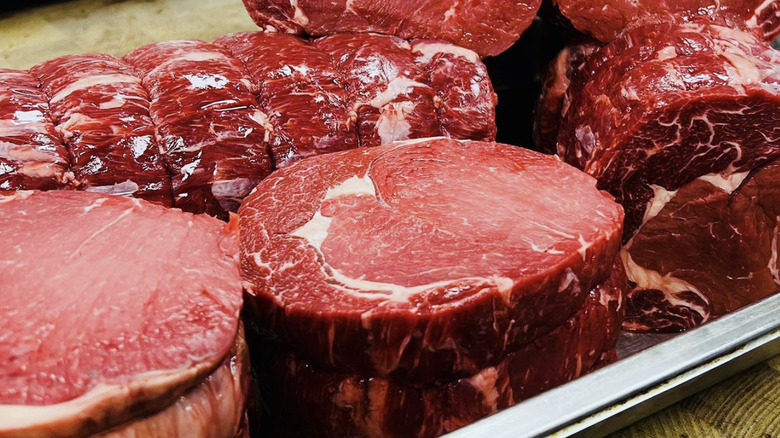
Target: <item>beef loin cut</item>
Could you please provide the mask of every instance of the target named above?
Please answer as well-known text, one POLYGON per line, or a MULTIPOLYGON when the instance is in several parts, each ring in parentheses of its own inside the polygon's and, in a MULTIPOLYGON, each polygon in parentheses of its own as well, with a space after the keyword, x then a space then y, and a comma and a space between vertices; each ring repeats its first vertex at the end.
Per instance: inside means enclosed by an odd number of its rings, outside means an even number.
POLYGON ((50 60, 34 67, 30 72, 0 69, 0 158, 0 191, 71 188, 104 193, 130 195, 196 213, 206 213, 225 219, 258 183, 275 169, 310 156, 407 139, 443 135, 461 139, 494 141, 496 97, 484 66, 473 51, 436 40, 405 41, 396 37, 371 34, 353 34, 310 40, 286 34, 254 32, 222 36, 213 44, 200 41, 173 41, 143 46, 121 59, 101 54, 73 55, 50 60))
POLYGON ((241 63, 216 46, 198 41, 171 41, 144 46, 128 54, 124 59, 141 71, 144 85, 150 92, 152 114, 168 166, 173 172, 173 192, 175 205, 186 210, 224 216, 227 211, 235 211, 243 198, 273 169, 266 143, 267 115, 259 108, 250 82, 245 76, 241 63))
MULTIPOLYGON (((227 224, 207 216, 196 216, 131 198, 76 191, 26 192, 16 192, 0 197, 0 226, 4 231, 0 251, 0 327, 4 337, 0 352, 0 435, 50 436, 67 437, 100 433, 127 422, 157 414, 205 380, 205 387, 189 393, 197 398, 208 397, 209 388, 226 378, 219 368, 236 344, 242 298, 235 239, 227 224)), ((221 397, 233 394, 236 403, 242 402, 228 386, 221 397)), ((226 415, 225 404, 221 404, 219 415, 226 415)), ((162 420, 172 426, 176 421, 162 420)))
POLYGON ((172 204, 170 179, 163 165, 149 113, 149 100, 139 78, 127 64, 109 54, 67 56, 50 60, 33 67, 31 71, 41 83, 43 91, 48 95, 52 116, 68 147, 73 171, 78 182, 85 190, 111 194, 131 195, 167 206, 172 204))
POLYGON ((589 58, 574 74, 567 96, 570 101, 558 138, 558 154, 598 179, 599 187, 612 193, 626 209, 626 230, 623 257, 629 279, 637 285, 627 303, 627 327, 636 329, 677 330, 689 328, 776 292, 780 284, 776 258, 777 220, 774 206, 779 199, 771 175, 780 156, 780 54, 753 34, 707 22, 697 21, 689 23, 648 25, 627 33, 589 58))
POLYGON ((414 387, 383 378, 369 378, 341 373, 322 371, 288 354, 281 354, 272 359, 272 377, 271 406, 277 406, 285 428, 302 429, 302 436, 341 437, 435 437, 462 427, 549 389, 569 381, 611 361, 621 324, 621 300, 627 284, 619 261, 612 276, 589 293, 583 308, 557 328, 511 353, 496 365, 450 383, 414 387))
POLYGON ((541 4, 541 0, 523 0, 519 1, 491 0, 475 2, 417 0, 413 1, 387 0, 338 0, 334 1, 312 0, 244 0, 245 5, 252 18, 258 25, 283 32, 318 36, 354 32, 372 32, 395 35, 406 39, 427 38, 447 41, 475 51, 482 57, 497 55, 510 47, 531 24, 541 4))
POLYGON ((46 98, 39 89, 38 81, 25 71, 6 69, 0 69, 0 190, 35 189, 44 190, 57 189, 65 186, 72 177, 69 171, 67 151, 52 122, 46 98))
POLYGON ((674 21, 687 21, 704 16, 721 20, 729 26, 753 31, 767 41, 771 41, 780 34, 780 1, 776 0, 609 0, 605 1, 583 0, 554 0, 563 15, 567 17, 577 29, 588 34, 601 41, 610 42, 625 30, 651 22, 674 21))
POLYGON ((510 352, 563 324, 582 307, 588 292, 608 278, 619 247, 623 216, 621 207, 595 187, 595 180, 552 157, 512 146, 441 138, 418 140, 315 157, 278 171, 262 182, 239 210, 242 272, 248 293, 247 304, 251 316, 268 337, 279 340, 297 357, 319 368, 398 378, 417 383, 452 380, 497 364, 510 352))

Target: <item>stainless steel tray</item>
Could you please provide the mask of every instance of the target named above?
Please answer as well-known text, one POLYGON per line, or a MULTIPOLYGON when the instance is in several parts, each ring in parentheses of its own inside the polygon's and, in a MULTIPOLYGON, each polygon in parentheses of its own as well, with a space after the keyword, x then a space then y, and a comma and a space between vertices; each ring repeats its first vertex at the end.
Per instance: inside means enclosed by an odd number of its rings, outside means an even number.
POLYGON ((447 438, 485 437, 496 438, 602 436, 624 427, 751 366, 780 353, 780 295, 775 295, 696 329, 677 335, 660 335, 623 333, 618 344, 619 361, 609 366, 521 403, 447 435, 447 438))

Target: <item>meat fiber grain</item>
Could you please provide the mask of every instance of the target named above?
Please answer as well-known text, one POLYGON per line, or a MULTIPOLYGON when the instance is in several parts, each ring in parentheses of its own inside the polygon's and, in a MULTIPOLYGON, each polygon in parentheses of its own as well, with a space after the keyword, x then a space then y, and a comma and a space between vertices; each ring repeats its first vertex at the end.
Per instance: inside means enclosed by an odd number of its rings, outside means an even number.
POLYGON ((574 76, 569 90, 570 104, 558 138, 558 154, 598 179, 599 187, 612 193, 626 210, 624 259, 629 279, 637 285, 627 303, 627 328, 678 331, 697 325, 776 292, 779 284, 775 246, 777 218, 769 207, 777 196, 767 175, 780 155, 780 54, 753 34, 698 20, 694 23, 649 25, 627 33, 589 58, 574 76))
POLYGON ((740 28, 754 32, 766 41, 772 41, 780 32, 780 1, 776 0, 609 0, 605 1, 583 0, 554 0, 563 14, 568 18, 577 29, 605 42, 610 42, 616 38, 625 30, 651 22, 677 21, 682 22, 704 17, 720 20, 730 27, 740 28))
POLYGON ((442 40, 473 50, 483 57, 497 55, 510 47, 531 24, 541 4, 541 0, 508 1, 504 0, 470 1, 457 0, 453 2, 425 0, 404 1, 396 0, 338 0, 334 1, 312 0, 243 0, 247 10, 258 25, 290 33, 319 36, 354 32, 363 33, 372 32, 395 35, 407 39, 426 38, 442 40))
POLYGON ((21 435, 71 437, 100 433, 128 421, 156 414, 216 370, 235 345, 242 302, 241 287, 234 236, 225 223, 204 215, 197 216, 131 198, 72 191, 27 192, 0 196, 0 228, 4 229, 0 247, 0 333, 5 334, 0 349, 0 437, 21 435))
POLYGON ((30 69, 40 82, 49 99, 52 116, 56 121, 57 129, 66 142, 76 180, 80 189, 108 194, 129 195, 168 206, 173 204, 170 180, 161 157, 149 111, 149 97, 141 84, 141 80, 129 65, 110 55, 100 54, 66 56, 49 60, 30 69))
POLYGON ((219 47, 199 41, 171 41, 142 47, 125 56, 125 60, 141 71, 145 88, 149 90, 151 99, 151 113, 168 167, 174 173, 172 178, 174 205, 187 211, 202 212, 225 218, 230 211, 235 211, 243 198, 264 178, 271 172, 273 164, 267 147, 268 116, 261 110, 253 93, 253 86, 245 76, 241 63, 219 47))
POLYGON ((513 352, 496 365, 455 381, 421 387, 417 387, 382 378, 371 378, 320 370, 288 354, 279 354, 273 359, 272 404, 287 428, 303 430, 302 436, 341 437, 435 437, 452 431, 582 375, 614 360, 614 349, 620 329, 622 310, 621 303, 626 284, 622 266, 618 263, 612 277, 589 293, 583 308, 557 328, 513 352))
POLYGON ((594 180, 554 158, 511 146, 479 142, 460 142, 444 138, 418 140, 315 157, 281 170, 262 182, 240 209, 241 263, 248 294, 247 307, 256 324, 271 337, 280 340, 298 357, 317 367, 424 382, 453 380, 498 363, 509 352, 564 323, 581 308, 588 292, 609 277, 619 244, 623 216, 620 207, 596 189, 594 180))
POLYGON ((0 191, 27 189, 52 190, 65 187, 73 177, 69 170, 67 151, 52 122, 46 97, 41 91, 37 80, 25 71, 6 69, 0 69, 0 191))

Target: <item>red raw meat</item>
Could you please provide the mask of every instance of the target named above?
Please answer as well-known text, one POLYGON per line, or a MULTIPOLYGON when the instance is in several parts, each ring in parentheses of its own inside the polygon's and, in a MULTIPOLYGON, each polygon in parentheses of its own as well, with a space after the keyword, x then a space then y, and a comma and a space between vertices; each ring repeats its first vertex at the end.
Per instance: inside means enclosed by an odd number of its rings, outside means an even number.
POLYGON ((76 191, 25 192, 0 197, 0 228, 4 230, 0 248, 0 328, 4 340, 0 345, 0 434, 34 434, 57 429, 60 436, 87 436, 161 411, 214 372, 235 346, 242 300, 236 243, 230 226, 206 215, 194 215, 131 198, 76 191))
POLYGON ((690 328, 774 293, 780 288, 776 257, 777 217, 773 207, 780 199, 771 176, 780 153, 780 54, 753 34, 704 21, 647 25, 625 34, 595 54, 574 73, 567 97, 570 101, 557 142, 559 155, 598 179, 599 187, 612 193, 626 210, 624 259, 629 279, 637 285, 627 304, 627 327, 631 329, 677 331, 690 328))
POLYGON ((239 210, 243 274, 248 290, 247 306, 257 325, 285 344, 296 356, 318 368, 402 378, 417 382, 450 381, 496 364, 510 352, 563 324, 582 307, 588 292, 608 278, 620 243, 623 213, 619 205, 595 188, 595 180, 552 157, 515 147, 491 143, 429 139, 313 157, 279 171, 261 183, 239 210))
POLYGON ((145 88, 150 92, 152 117, 167 165, 173 173, 172 177, 174 204, 185 211, 202 212, 225 218, 229 211, 235 211, 243 198, 273 169, 266 142, 269 128, 266 114, 259 107, 250 81, 245 77, 243 67, 239 61, 217 46, 198 41, 171 41, 144 46, 126 55, 125 60, 140 70, 145 88))
POLYGON ((68 156, 67 151, 52 122, 46 98, 40 90, 38 82, 28 72, 8 69, 0 69, 0 191, 23 189, 51 190, 65 187, 73 176, 68 170, 68 156))
POLYGON ((473 50, 483 57, 497 55, 510 47, 531 24, 541 4, 541 0, 466 0, 444 1, 418 0, 409 1, 391 0, 244 0, 245 5, 252 18, 258 25, 290 33, 319 36, 353 32, 365 33, 372 32, 395 35, 405 39, 428 38, 446 41, 473 50))
POLYGON ((67 145, 74 173, 81 189, 108 194, 130 195, 168 206, 173 205, 170 179, 163 165, 149 112, 149 98, 139 78, 129 65, 109 54, 64 56, 47 61, 32 68, 31 72, 41 82, 43 91, 48 95, 52 116, 67 145))

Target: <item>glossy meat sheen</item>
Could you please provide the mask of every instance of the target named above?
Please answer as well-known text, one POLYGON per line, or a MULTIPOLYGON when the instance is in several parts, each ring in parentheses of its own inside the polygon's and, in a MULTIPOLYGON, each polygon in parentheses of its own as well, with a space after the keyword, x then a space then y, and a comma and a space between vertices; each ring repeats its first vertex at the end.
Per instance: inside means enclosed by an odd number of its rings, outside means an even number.
POLYGON ((406 39, 427 38, 442 40, 473 50, 483 57, 497 55, 510 47, 530 25, 541 4, 540 0, 509 1, 505 0, 458 1, 424 0, 403 1, 395 0, 337 0, 333 1, 313 0, 243 0, 247 10, 258 25, 296 34, 304 33, 317 36, 354 32, 362 33, 371 32, 396 35, 406 39))
POLYGON ((572 23, 577 29, 605 42, 610 42, 619 36, 622 31, 649 22, 678 21, 687 21, 696 17, 706 16, 726 21, 730 27, 737 27, 752 30, 767 41, 772 41, 780 32, 780 1, 776 0, 609 0, 605 1, 583 0, 554 0, 560 10, 572 23))
POLYGON ((251 297, 246 302, 259 324, 274 333, 302 358, 317 365, 427 381, 464 375, 496 363, 511 350, 562 323, 580 308, 588 290, 608 277, 618 246, 623 212, 610 198, 595 190, 594 180, 551 157, 514 147, 489 143, 433 139, 338 153, 307 160, 278 172, 258 186, 239 211, 243 272, 251 297))
POLYGON ((0 314, 7 315, 0 322, 4 338, 0 351, 0 431, 53 429, 65 436, 81 436, 104 429, 167 404, 222 362, 234 343, 242 301, 235 242, 224 223, 206 216, 196 216, 133 199, 83 192, 57 191, 49 192, 21 192, 0 198, 0 228, 4 229, 0 249, 0 314))
POLYGON ((246 414, 246 401, 250 385, 250 372, 249 355, 244 337, 243 330, 239 330, 234 348, 217 369, 196 386, 180 397, 170 406, 153 415, 133 421, 104 433, 97 434, 93 438, 164 438, 175 437, 198 438, 249 438, 246 414))
POLYGON ((538 150, 550 153, 555 153, 557 148, 557 139, 563 114, 568 112, 568 103, 566 96, 574 72, 582 67, 587 59, 601 47, 593 40, 587 40, 570 44, 563 49, 551 63, 542 83, 542 91, 536 106, 533 133, 535 146, 538 150))
POLYGON ((81 189, 108 194, 130 195, 168 206, 172 205, 171 181, 164 167, 149 112, 149 98, 139 78, 129 65, 110 55, 95 54, 91 55, 73 55, 53 59, 33 67, 31 71, 39 80, 49 99, 52 115, 68 147, 73 171, 81 189))
MULTIPOLYGON (((678 330, 690 327, 775 292, 780 282, 769 278, 767 249, 773 238, 774 217, 765 218, 753 201, 737 201, 735 196, 750 179, 747 174, 780 156, 780 55, 752 34, 701 22, 680 25, 666 24, 641 28, 625 35, 595 54, 575 74, 568 92, 571 102, 558 138, 558 153, 599 180, 599 187, 609 191, 626 207, 626 241, 633 237, 636 244, 628 243, 624 260, 629 254, 635 263, 627 265, 628 277, 639 284, 632 295, 638 301, 627 304, 632 328, 678 330), (742 250, 751 252, 735 258, 742 250)), ((757 199, 772 195, 762 190, 757 199)))
POLYGON ((434 102, 435 92, 427 82, 427 75, 422 65, 418 64, 408 42, 398 38, 377 36, 367 38, 360 34, 341 34, 320 39, 315 42, 316 47, 330 54, 336 67, 344 75, 350 105, 357 117, 357 128, 360 145, 364 147, 377 146, 398 140, 437 136, 441 133, 434 102))
POLYGON ((462 427, 549 389, 574 379, 614 359, 614 348, 621 325, 622 297, 626 287, 625 277, 619 264, 610 279, 590 292, 582 310, 549 333, 511 353, 496 366, 483 369, 471 376, 431 386, 413 387, 382 378, 365 378, 349 374, 323 371, 283 352, 272 360, 274 389, 270 399, 287 428, 302 429, 302 436, 337 437, 389 437, 410 438, 435 437, 462 427))
POLYGON ((355 148, 359 145, 355 127, 356 115, 348 105, 344 80, 332 64, 329 54, 318 50, 313 44, 305 40, 287 34, 254 32, 228 35, 219 38, 216 43, 224 46, 245 64, 251 80, 259 92, 258 97, 269 117, 274 129, 271 133, 271 147, 276 168, 282 167, 298 159, 319 154, 355 148))
POLYGON ((253 86, 245 76, 242 64, 217 46, 198 41, 171 41, 144 46, 128 54, 125 59, 143 74, 143 84, 151 95, 151 113, 168 167, 172 170, 174 204, 186 211, 204 212, 225 218, 228 211, 235 211, 243 198, 272 170, 272 162, 267 149, 267 132, 271 128, 253 93, 253 86))
POLYGON ((51 119, 46 98, 40 90, 38 81, 25 71, 6 69, 0 69, 0 191, 23 189, 34 189, 47 190, 60 188, 67 184, 72 175, 68 171, 68 156, 62 140, 56 131, 51 119))

